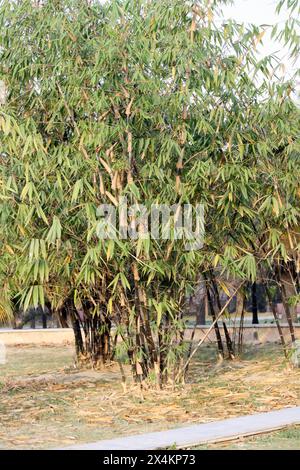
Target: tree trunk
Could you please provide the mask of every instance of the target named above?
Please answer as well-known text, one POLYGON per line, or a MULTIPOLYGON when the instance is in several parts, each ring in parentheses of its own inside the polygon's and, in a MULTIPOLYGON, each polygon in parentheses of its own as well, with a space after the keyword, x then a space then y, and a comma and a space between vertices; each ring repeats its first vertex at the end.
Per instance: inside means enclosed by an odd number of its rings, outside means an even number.
POLYGON ((280 270, 280 266, 276 266, 275 270, 276 274, 276 278, 280 288, 281 292, 282 300, 286 314, 287 320, 289 327, 292 342, 296 341, 294 326, 289 304, 288 303, 287 295, 286 294, 286 290, 283 282, 282 282, 280 270))
MULTIPOLYGON (((209 307, 210 307, 210 311, 214 322, 214 328, 216 336, 218 347, 218 351, 220 355, 224 358, 224 351, 222 339, 220 332, 218 323, 216 320, 216 316, 213 303, 211 296, 209 287, 206 281, 206 289, 209 307)), ((204 276, 205 280, 207 280, 205 274, 204 276)))
POLYGON ((47 329, 47 316, 44 310, 42 312, 42 323, 43 329, 47 329))
POLYGON ((84 308, 84 313, 76 310, 72 296, 70 296, 65 302, 63 308, 62 317, 66 319, 67 315, 70 318, 74 334, 75 344, 75 349, 78 362, 90 362, 93 366, 104 365, 110 358, 111 350, 110 339, 111 321, 103 314, 99 314, 92 315, 91 308, 89 302, 83 302, 84 308))
POLYGON ((265 285, 267 295, 269 303, 271 307, 274 318, 277 328, 280 340, 284 351, 285 357, 287 357, 288 356, 287 349, 283 333, 280 323, 279 319, 274 302, 273 301, 270 291, 267 285, 265 285))
POLYGON ((206 321, 207 300, 207 296, 205 295, 203 296, 202 296, 200 305, 199 305, 196 318, 196 324, 199 325, 205 325, 206 321))
POLYGON ((84 348, 82 336, 81 331, 80 324, 78 320, 75 316, 72 316, 71 319, 72 326, 74 335, 75 345, 76 356, 78 360, 82 355, 84 355, 84 348))
MULTIPOLYGON (((225 321, 223 320, 222 319, 223 328, 226 341, 227 348, 229 356, 232 360, 234 357, 234 350, 232 341, 225 321)), ((218 287, 215 278, 213 271, 211 269, 211 280, 213 287, 216 299, 218 310, 220 312, 222 308, 220 298, 218 287)))
POLYGON ((259 324, 258 313, 257 291, 257 285, 254 281, 251 287, 251 291, 252 307, 252 324, 259 324))

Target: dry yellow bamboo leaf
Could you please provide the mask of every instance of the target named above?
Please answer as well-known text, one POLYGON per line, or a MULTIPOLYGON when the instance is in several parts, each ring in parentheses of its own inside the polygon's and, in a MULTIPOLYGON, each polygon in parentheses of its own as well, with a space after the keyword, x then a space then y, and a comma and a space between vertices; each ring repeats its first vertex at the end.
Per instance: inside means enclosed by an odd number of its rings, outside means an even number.
POLYGON ((257 46, 262 40, 266 32, 265 30, 264 30, 260 32, 256 37, 254 41, 254 47, 256 48, 257 46))
POLYGON ((132 98, 126 108, 125 113, 127 117, 129 117, 131 113, 131 109, 133 102, 134 98, 132 98))
POLYGON ((296 263, 296 272, 299 273, 300 271, 300 256, 297 252, 296 263))
POLYGON ((111 187, 112 191, 116 191, 117 187, 118 173, 118 171, 116 171, 113 176, 112 179, 111 187))
POLYGON ((11 254, 13 255, 14 254, 14 250, 10 247, 11 246, 7 244, 5 245, 6 251, 7 251, 11 254))
POLYGON ((218 282, 220 286, 226 295, 229 296, 231 295, 229 290, 226 284, 223 282, 219 280, 219 282, 218 282))
POLYGON ((208 23, 209 22, 210 24, 213 20, 213 12, 211 8, 209 8, 207 12, 208 23))
POLYGON ((112 170, 111 168, 107 163, 102 157, 99 157, 99 160, 105 169, 108 173, 110 175, 112 175, 112 170))
POLYGON ((83 154, 86 160, 87 159, 89 158, 86 150, 84 146, 80 146, 82 147, 80 149, 83 154))
POLYGON ((123 290, 121 290, 120 295, 120 303, 121 307, 125 307, 126 304, 124 295, 123 290))
POLYGON ((77 40, 77 38, 72 32, 68 31, 68 33, 67 31, 68 35, 73 42, 76 42, 77 40))
POLYGON ((132 150, 132 134, 129 130, 128 132, 128 146, 127 148, 129 156, 131 156, 132 150))
POLYGON ((103 178, 101 172, 99 172, 100 189, 100 194, 103 195, 105 194, 105 190, 103 178))
POLYGON ((118 171, 118 175, 116 185, 117 189, 121 191, 123 189, 122 180, 120 173, 118 171))
POLYGON ((89 97, 84 89, 82 89, 82 93, 86 102, 89 100, 89 97))
POLYGON ((194 41, 194 33, 196 29, 196 17, 195 13, 193 13, 191 25, 190 33, 190 37, 192 44, 194 41))
POLYGON ((115 144, 111 145, 111 147, 108 147, 110 148, 106 151, 106 155, 107 157, 111 157, 111 156, 113 152, 113 150, 117 144, 118 143, 113 143, 115 144))
POLYGON ((136 263, 133 263, 132 266, 132 270, 134 278, 135 281, 139 281, 140 279, 138 272, 137 266, 136 263))
POLYGON ((139 287, 138 292, 140 302, 144 304, 145 306, 146 304, 146 294, 144 290, 144 289, 139 287))
POLYGON ((105 191, 106 196, 107 196, 116 207, 118 206, 118 202, 116 198, 108 191, 105 191))
POLYGON ((121 88, 123 92, 126 99, 129 99, 130 95, 128 91, 126 90, 122 84, 121 83, 121 88))
POLYGON ((119 112, 119 108, 115 106, 115 105, 111 97, 110 100, 111 103, 113 108, 114 114, 115 119, 120 119, 121 117, 120 113, 119 112))
POLYGON ((133 182, 132 174, 131 171, 128 171, 127 176, 127 183, 130 184, 133 182))
POLYGON ((109 113, 109 111, 105 111, 99 118, 98 120, 99 122, 104 120, 105 118, 109 113))

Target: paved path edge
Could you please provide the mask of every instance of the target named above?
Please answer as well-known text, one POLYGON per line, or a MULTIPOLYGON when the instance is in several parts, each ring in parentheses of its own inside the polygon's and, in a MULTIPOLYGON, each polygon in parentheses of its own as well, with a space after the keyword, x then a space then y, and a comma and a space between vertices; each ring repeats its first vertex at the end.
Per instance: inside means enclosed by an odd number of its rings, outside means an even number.
POLYGON ((183 448, 205 444, 235 439, 241 437, 253 435, 266 432, 274 431, 292 425, 300 424, 300 407, 292 407, 269 412, 261 413, 222 420, 208 423, 196 424, 168 430, 135 435, 77 445, 67 447, 60 450, 144 450, 165 449, 170 447, 183 448))

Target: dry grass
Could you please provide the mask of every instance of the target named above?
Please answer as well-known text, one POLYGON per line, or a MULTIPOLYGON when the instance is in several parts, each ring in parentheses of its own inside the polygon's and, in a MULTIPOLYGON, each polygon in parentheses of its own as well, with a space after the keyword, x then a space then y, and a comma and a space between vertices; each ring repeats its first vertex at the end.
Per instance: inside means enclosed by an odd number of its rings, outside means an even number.
POLYGON ((263 434, 256 436, 241 438, 231 441, 206 445, 198 446, 197 450, 300 450, 300 426, 291 426, 284 429, 277 431, 263 434))
POLYGON ((188 382, 185 387, 179 387, 173 390, 171 386, 162 391, 151 389, 142 391, 129 384, 126 394, 122 388, 119 370, 115 365, 103 371, 75 371, 73 367, 73 353, 71 348, 9 348, 8 361, 7 366, 1 366, 0 427, 0 448, 41 448, 65 446, 77 442, 85 442, 125 435, 169 428, 196 422, 205 422, 258 412, 300 405, 300 370, 291 370, 287 365, 278 346, 269 345, 258 350, 249 349, 241 360, 219 364, 215 362, 215 347, 207 347, 203 349, 191 368, 188 382))

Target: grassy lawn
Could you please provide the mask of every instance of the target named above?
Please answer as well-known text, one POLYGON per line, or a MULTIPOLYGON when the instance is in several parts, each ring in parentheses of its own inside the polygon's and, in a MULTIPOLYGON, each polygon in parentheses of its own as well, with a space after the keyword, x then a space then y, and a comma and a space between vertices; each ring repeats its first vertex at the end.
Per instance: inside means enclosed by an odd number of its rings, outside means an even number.
POLYGON ((66 368, 71 367, 74 362, 74 351, 72 346, 46 346, 42 347, 20 346, 18 347, 7 347, 7 363, 4 365, 0 365, 0 380, 12 378, 16 378, 20 376, 25 376, 27 377, 54 372, 64 371, 66 368))
MULTIPOLYGON (((215 346, 205 346, 192 364, 186 386, 173 389, 172 384, 161 392, 149 386, 142 391, 131 383, 129 370, 125 367, 128 378, 127 389, 122 387, 118 365, 114 364, 101 371, 85 370, 75 370, 74 365, 73 349, 69 347, 8 347, 7 365, 0 365, 0 449, 37 448, 51 448, 126 435, 170 428, 193 423, 207 422, 242 415, 300 405, 300 370, 291 370, 285 361, 279 346, 271 345, 247 349, 242 358, 229 362, 217 363, 215 346)), ((247 440, 229 445, 240 447, 247 440)))

